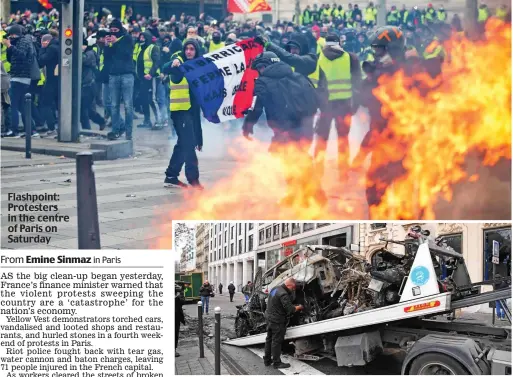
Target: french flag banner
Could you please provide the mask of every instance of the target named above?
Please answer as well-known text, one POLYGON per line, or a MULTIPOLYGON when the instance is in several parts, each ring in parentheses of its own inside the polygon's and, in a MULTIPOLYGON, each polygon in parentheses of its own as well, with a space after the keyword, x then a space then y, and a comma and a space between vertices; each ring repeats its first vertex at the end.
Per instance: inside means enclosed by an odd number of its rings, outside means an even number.
POLYGON ((179 67, 188 81, 189 87, 202 109, 204 117, 212 123, 219 123, 230 120, 243 117, 245 112, 251 107, 253 99, 254 81, 258 76, 258 72, 250 68, 253 61, 257 55, 263 52, 263 47, 252 38, 238 42, 184 63, 179 67))

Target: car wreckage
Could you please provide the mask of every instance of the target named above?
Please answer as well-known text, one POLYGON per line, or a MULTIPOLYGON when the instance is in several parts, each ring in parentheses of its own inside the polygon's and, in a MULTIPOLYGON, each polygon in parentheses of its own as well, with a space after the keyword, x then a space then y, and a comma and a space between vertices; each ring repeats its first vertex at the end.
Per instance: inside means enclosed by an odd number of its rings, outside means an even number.
MULTIPOLYGON (((303 310, 294 314, 289 320, 288 326, 296 326, 347 315, 398 303, 403 285, 408 276, 421 241, 429 237, 429 232, 415 225, 409 231, 404 241, 384 240, 384 246, 375 253, 370 263, 362 256, 349 248, 320 245, 306 246, 296 251, 266 271, 258 270, 255 277, 253 291, 247 304, 237 306, 235 333, 239 337, 261 333, 266 329, 265 313, 268 293, 275 287, 281 284, 289 277, 296 279, 296 290, 293 294, 293 303, 304 306, 303 310), (389 243, 395 243, 404 246, 405 254, 395 254, 388 250, 389 243)), ((479 287, 472 284, 462 255, 450 248, 439 238, 429 244, 440 292, 452 292, 453 296, 461 297, 479 293, 479 287)))

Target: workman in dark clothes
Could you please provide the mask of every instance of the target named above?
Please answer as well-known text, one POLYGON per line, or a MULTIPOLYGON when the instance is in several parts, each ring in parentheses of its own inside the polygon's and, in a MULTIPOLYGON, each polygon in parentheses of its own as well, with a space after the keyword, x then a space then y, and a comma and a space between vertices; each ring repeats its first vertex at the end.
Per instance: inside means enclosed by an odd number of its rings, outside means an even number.
POLYGON ((290 277, 281 285, 273 288, 269 293, 268 306, 265 315, 267 323, 267 335, 265 345, 264 364, 267 366, 273 365, 275 369, 286 368, 290 367, 290 364, 282 362, 280 357, 282 345, 286 331, 288 320, 295 312, 303 309, 302 305, 293 306, 292 301, 292 294, 296 288, 296 283, 294 278, 290 277))

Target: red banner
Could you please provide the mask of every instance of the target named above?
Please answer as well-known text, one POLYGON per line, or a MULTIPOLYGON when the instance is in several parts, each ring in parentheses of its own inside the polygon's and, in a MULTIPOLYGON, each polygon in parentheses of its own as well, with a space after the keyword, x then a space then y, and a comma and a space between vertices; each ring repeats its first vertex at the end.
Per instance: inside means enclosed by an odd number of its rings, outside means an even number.
POLYGON ((269 4, 264 0, 228 0, 227 4, 227 8, 228 12, 233 13, 244 13, 265 12, 272 10, 269 4))

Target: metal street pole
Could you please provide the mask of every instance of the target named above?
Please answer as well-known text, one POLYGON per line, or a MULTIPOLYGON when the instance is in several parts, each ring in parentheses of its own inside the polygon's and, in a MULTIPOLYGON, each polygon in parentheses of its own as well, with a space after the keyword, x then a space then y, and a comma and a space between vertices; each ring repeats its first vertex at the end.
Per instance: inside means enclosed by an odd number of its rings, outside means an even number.
POLYGON ((59 98, 59 129, 58 140, 64 142, 77 142, 79 139, 79 132, 81 92, 82 52, 83 30, 84 0, 67 0, 62 3, 60 15, 60 49, 59 72, 60 79, 59 98))
POLYGON ((381 27, 382 26, 386 26, 386 20, 387 10, 386 5, 387 7, 386 0, 379 0, 378 10, 377 19, 377 26, 381 27))
POLYGON ((77 210, 78 232, 78 249, 101 249, 99 223, 97 205, 97 199, 93 166, 93 157, 91 152, 81 152, 76 154, 77 197, 77 210))
POLYGON ((200 358, 204 358, 204 347, 203 326, 203 309, 202 302, 198 300, 197 306, 198 304, 198 326, 199 326, 198 330, 199 340, 200 358))
POLYGON ((215 375, 221 375, 221 365, 220 352, 221 344, 220 340, 221 324, 221 308, 216 306, 215 311, 215 375))

